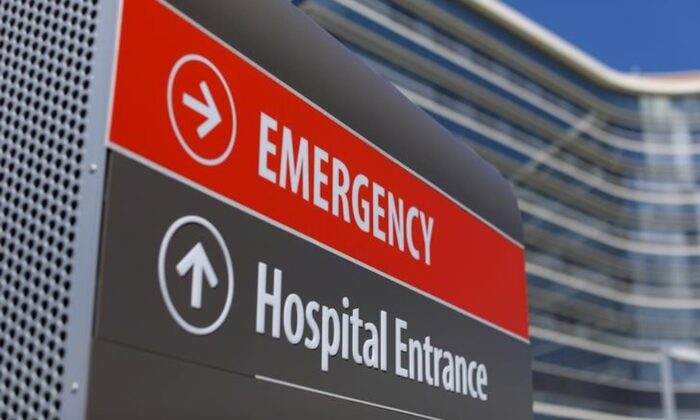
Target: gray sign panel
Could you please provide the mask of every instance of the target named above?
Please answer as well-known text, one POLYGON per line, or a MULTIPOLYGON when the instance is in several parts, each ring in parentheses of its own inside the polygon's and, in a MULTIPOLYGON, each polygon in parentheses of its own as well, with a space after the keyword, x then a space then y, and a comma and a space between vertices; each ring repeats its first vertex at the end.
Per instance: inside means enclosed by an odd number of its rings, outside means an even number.
POLYGON ((529 350, 528 345, 362 267, 119 154, 111 154, 97 330, 98 352, 93 373, 94 397, 91 409, 95 415, 116 409, 132 418, 139 417, 138 406, 161 405, 161 398, 203 406, 213 393, 233 396, 248 378, 251 399, 230 401, 229 415, 238 415, 241 404, 252 410, 277 393, 289 393, 288 387, 313 394, 303 412, 321 414, 330 402, 319 402, 318 411, 314 411, 315 400, 347 399, 436 418, 526 418, 530 417, 529 372, 529 350), (116 370, 161 389, 155 401, 152 394, 142 394, 130 413, 128 407, 113 407, 120 402, 107 396, 123 393, 124 382, 109 380, 116 370), (158 372, 168 365, 184 364, 183 376, 162 375, 158 372), (209 376, 212 382, 199 392, 191 392, 189 381, 206 381, 209 376), (145 362, 155 354, 172 361, 153 364, 145 362))
POLYGON ((90 418, 375 418, 531 418, 530 378, 522 244, 518 211, 508 186, 495 170, 449 135, 286 1, 178 2, 126 0, 123 5, 108 145, 111 149, 108 164, 89 401, 90 418))

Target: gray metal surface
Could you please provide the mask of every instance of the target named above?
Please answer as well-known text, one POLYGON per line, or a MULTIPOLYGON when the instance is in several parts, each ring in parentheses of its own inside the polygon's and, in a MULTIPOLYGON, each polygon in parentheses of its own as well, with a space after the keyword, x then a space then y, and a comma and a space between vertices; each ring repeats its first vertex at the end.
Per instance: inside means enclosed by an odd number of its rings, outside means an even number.
POLYGON ((83 417, 95 277, 104 155, 104 133, 110 61, 98 56, 110 53, 113 40, 109 26, 115 14, 97 0, 0 0, 0 419, 78 419, 83 417), (107 37, 98 33, 107 28, 107 37))

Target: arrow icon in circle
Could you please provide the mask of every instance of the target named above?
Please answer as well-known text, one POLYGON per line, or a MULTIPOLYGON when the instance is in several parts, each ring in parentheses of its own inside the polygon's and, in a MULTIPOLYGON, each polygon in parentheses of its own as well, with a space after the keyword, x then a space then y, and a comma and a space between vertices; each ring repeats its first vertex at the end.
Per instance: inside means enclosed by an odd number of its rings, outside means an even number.
POLYGON ((200 139, 204 138, 206 136, 221 123, 222 119, 207 83, 204 80, 199 83, 200 90, 204 98, 206 103, 204 103, 187 93, 183 93, 182 101, 184 105, 206 118, 206 120, 198 126, 197 133, 200 139))
POLYGON ((190 304, 193 309, 201 309, 202 305, 202 300, 203 278, 206 277, 208 285, 212 288, 216 288, 219 282, 211 263, 201 243, 197 243, 178 263, 176 267, 178 274, 182 277, 190 271, 192 271, 191 299, 190 304))

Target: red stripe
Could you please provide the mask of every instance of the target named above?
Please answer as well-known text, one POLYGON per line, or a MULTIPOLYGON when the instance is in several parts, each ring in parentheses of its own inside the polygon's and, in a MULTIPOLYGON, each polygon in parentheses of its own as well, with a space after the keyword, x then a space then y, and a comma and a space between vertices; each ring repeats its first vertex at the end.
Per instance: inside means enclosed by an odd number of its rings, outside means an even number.
MULTIPOLYGON (((528 337, 526 293, 523 250, 457 205, 445 196, 386 156, 222 44, 155 1, 126 0, 124 6, 110 137, 112 142, 210 189, 396 278, 524 338, 528 337), (302 135, 309 141, 311 159, 313 146, 318 146, 345 163, 351 174, 362 173, 405 201, 407 206, 414 206, 434 218, 430 265, 360 230, 355 223, 348 223, 258 175, 260 112, 265 112, 280 122, 279 133, 270 134, 279 154, 282 125, 291 127, 296 148, 302 135), (231 153, 220 165, 205 166, 192 159, 180 145, 171 126, 167 104, 167 78, 178 59, 192 52, 206 57, 220 70, 234 98, 236 114, 236 141, 231 153)), ((230 112, 211 77, 209 83, 224 120, 201 143, 224 141, 231 129, 230 112)), ((182 121, 183 127, 195 126, 204 119, 192 111, 192 121, 182 121)), ((205 97, 189 83, 191 95, 205 104, 205 97)), ((417 243, 423 244, 418 221, 413 232, 417 243)), ((277 169, 280 159, 271 156, 270 166, 277 169)), ((186 108, 177 108, 175 114, 188 116, 186 108)), ((201 69, 193 71, 194 78, 207 72, 201 69)), ((216 155, 219 146, 205 152, 216 155)), ((326 186, 325 196, 330 202, 330 191, 326 186)), ((330 164, 326 164, 326 173, 330 176, 330 164)), ((370 199, 368 191, 364 191, 364 197, 370 199)), ((463 180, 474 184, 479 180, 463 180)))

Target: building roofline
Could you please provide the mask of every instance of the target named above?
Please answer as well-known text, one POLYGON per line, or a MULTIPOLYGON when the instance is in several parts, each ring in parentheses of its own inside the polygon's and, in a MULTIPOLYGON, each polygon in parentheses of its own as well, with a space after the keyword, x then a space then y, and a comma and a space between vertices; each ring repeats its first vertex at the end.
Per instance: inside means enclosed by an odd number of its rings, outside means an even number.
POLYGON ((611 68, 505 4, 494 0, 460 0, 465 4, 513 32, 530 43, 557 57, 577 71, 594 82, 613 90, 636 94, 667 95, 683 95, 700 94, 700 77, 693 77, 694 73, 690 71, 688 77, 665 77, 659 74, 648 76, 625 73, 611 68))

